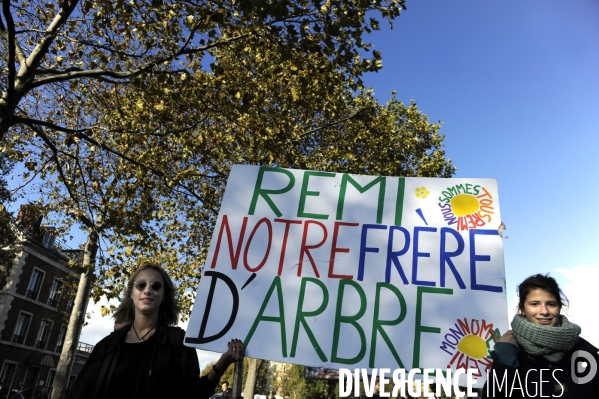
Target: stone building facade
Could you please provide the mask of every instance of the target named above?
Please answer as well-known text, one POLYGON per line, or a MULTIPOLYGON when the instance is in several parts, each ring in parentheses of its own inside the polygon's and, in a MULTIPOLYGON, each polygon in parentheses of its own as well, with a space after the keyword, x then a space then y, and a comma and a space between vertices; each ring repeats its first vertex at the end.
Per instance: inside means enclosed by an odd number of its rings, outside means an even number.
MULTIPOLYGON (((82 254, 80 250, 69 250, 57 244, 51 230, 40 229, 40 222, 26 218, 23 207, 14 226, 20 238, 19 252, 4 284, 0 289, 0 384, 4 390, 15 389, 20 390, 25 398, 44 398, 49 397, 66 332, 69 317, 75 293, 70 284, 75 276, 68 266, 69 261, 78 262, 82 254)), ((91 352, 91 346, 80 343, 69 381, 73 380, 91 352)))

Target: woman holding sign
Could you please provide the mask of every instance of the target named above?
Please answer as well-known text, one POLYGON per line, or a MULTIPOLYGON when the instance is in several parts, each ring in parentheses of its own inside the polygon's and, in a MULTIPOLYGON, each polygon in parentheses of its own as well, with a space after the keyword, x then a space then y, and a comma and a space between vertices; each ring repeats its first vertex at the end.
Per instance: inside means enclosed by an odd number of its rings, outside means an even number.
POLYGON ((483 391, 483 398, 515 398, 548 397, 595 399, 599 398, 598 349, 580 337, 581 328, 568 320, 566 316, 559 314, 566 301, 555 279, 546 275, 537 274, 526 279, 518 287, 519 298, 518 311, 512 322, 512 328, 499 337, 491 330, 495 346, 491 354, 494 360, 483 391))
POLYGON ((244 344, 236 339, 230 341, 226 352, 221 356, 208 375, 200 378, 200 373, 196 350, 183 345, 184 331, 172 325, 177 324, 180 308, 175 298, 175 290, 170 278, 163 268, 154 263, 146 262, 129 278, 124 298, 113 316, 117 324, 127 323, 97 343, 66 398, 108 398, 112 399, 121 398, 186 398, 207 399, 213 394, 221 376, 230 364, 242 360, 244 356, 244 344))

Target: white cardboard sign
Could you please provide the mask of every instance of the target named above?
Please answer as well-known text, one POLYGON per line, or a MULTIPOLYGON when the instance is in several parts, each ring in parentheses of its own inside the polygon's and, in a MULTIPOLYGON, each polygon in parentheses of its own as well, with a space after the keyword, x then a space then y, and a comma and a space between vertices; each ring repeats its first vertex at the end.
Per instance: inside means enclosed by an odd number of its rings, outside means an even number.
POLYGON ((501 223, 497 186, 495 179, 406 178, 359 175, 236 165, 232 168, 188 327, 185 344, 206 350, 221 351, 232 337, 245 341, 248 357, 327 368, 406 368, 478 369, 481 385, 491 364, 488 354, 491 343, 490 330, 504 331, 508 324, 502 239, 497 231, 501 223))

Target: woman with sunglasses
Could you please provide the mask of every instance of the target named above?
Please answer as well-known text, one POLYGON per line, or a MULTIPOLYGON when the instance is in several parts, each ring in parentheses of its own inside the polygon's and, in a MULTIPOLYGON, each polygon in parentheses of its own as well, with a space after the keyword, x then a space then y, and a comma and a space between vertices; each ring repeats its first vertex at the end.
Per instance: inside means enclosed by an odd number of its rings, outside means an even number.
POLYGON ((106 337, 97 344, 67 395, 67 399, 83 398, 87 399, 106 398, 145 398, 192 397, 196 399, 207 399, 213 394, 222 374, 230 364, 242 360, 244 356, 244 345, 238 338, 230 341, 227 349, 207 375, 201 378, 196 350, 183 345, 184 331, 177 327, 171 327, 178 322, 180 308, 175 298, 174 286, 168 274, 157 263, 145 262, 129 279, 125 296, 113 316, 117 325, 122 326, 106 337))

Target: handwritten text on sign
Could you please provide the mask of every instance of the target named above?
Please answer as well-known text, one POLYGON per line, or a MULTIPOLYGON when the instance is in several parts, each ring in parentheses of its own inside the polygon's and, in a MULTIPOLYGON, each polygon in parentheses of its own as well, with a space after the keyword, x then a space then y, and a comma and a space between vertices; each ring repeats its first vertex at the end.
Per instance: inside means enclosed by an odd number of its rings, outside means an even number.
POLYGON ((505 280, 501 237, 496 232, 501 222, 496 183, 493 179, 451 179, 378 177, 235 165, 231 172, 186 336, 186 343, 204 349, 220 351, 233 336, 243 339, 251 357, 315 366, 381 368, 467 368, 469 359, 484 372, 488 365, 489 330, 507 326, 505 280))

